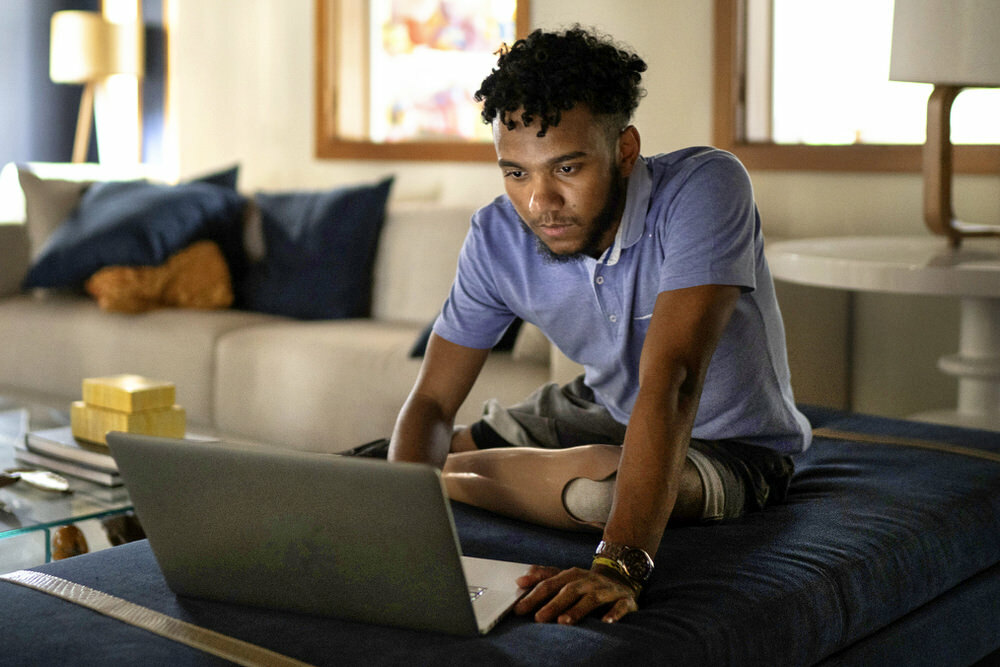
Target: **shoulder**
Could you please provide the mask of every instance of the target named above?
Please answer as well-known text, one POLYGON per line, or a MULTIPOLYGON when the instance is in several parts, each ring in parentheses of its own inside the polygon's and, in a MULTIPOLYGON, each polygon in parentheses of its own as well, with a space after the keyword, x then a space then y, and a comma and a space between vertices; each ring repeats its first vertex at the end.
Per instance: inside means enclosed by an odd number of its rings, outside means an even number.
POLYGON ((709 146, 693 146, 666 153, 661 153, 644 159, 655 170, 671 169, 676 171, 681 169, 701 166, 707 164, 717 164, 723 166, 730 166, 742 168, 742 164, 736 156, 727 151, 709 146))
POLYGON ((749 181, 746 169, 736 156, 724 150, 703 146, 695 146, 646 158, 654 182, 661 185, 667 182, 684 182, 696 175, 700 178, 722 178, 749 181))
POLYGON ((748 173, 737 157, 726 151, 710 147, 691 147, 669 153, 657 155, 646 159, 652 183, 652 208, 668 207, 680 201, 696 200, 704 203, 711 200, 722 199, 732 202, 748 202, 753 200, 752 187, 748 173))

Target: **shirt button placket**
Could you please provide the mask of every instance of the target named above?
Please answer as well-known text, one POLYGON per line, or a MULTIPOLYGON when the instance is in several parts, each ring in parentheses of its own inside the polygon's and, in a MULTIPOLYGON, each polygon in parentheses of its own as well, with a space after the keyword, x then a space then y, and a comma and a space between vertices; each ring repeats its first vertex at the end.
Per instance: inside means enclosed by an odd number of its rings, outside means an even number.
MULTIPOLYGON (((598 299, 603 311, 607 314, 607 310, 605 302, 605 298, 601 293, 597 293, 598 299)), ((594 282, 596 286, 603 286, 605 282, 604 276, 598 275, 594 277, 594 282)), ((607 319, 611 325, 616 325, 619 317, 615 314, 608 314, 607 319)))

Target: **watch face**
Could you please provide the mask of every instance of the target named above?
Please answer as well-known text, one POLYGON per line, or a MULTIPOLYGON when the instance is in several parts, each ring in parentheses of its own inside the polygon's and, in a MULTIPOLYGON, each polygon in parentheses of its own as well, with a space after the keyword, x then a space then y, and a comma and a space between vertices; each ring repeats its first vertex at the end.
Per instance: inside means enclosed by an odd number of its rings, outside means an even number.
POLYGON ((630 576, 644 583, 648 580, 652 573, 652 566, 647 555, 642 550, 636 549, 626 549, 621 557, 621 561, 630 576))
POLYGON ((616 560, 624 568, 629 577, 644 585, 651 576, 653 571, 653 564, 651 558, 641 549, 626 546, 602 541, 597 550, 598 554, 616 560))

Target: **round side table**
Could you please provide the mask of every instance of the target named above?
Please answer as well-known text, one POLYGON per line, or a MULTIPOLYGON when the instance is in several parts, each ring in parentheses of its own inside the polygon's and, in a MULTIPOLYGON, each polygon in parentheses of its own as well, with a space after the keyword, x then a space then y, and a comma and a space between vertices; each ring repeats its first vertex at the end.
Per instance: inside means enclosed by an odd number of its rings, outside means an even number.
POLYGON ((767 255, 772 274, 776 279, 806 285, 870 292, 949 296, 960 299, 959 351, 939 359, 938 366, 941 371, 958 379, 957 408, 922 413, 914 418, 953 425, 1000 430, 1000 239, 965 239, 960 249, 951 249, 944 237, 910 236, 837 237, 781 241, 768 245, 767 255))

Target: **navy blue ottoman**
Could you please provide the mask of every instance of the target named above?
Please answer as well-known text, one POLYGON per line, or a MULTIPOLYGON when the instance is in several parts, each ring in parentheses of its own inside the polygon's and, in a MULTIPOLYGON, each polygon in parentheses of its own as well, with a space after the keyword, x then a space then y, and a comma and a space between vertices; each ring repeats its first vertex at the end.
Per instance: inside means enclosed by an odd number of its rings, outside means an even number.
MULTIPOLYGON (((178 598, 168 590, 145 541, 36 568, 314 664, 542 664, 620 664, 629 659, 679 665, 969 665, 1000 649, 1000 463, 958 454, 897 445, 863 443, 820 437, 799 460, 788 503, 732 523, 669 530, 657 555, 658 569, 637 613, 613 626, 590 618, 576 628, 538 624, 510 616, 485 638, 466 639, 178 598)), ((0 582, 0 608, 5 628, 0 662, 14 664, 215 664, 220 660, 64 601, 6 582, 0 582)), ((472 555, 566 566, 588 566, 595 537, 544 529, 456 504, 453 510, 465 553, 472 555)), ((1000 434, 811 409, 807 411, 814 425, 867 433, 933 440, 1000 454, 1000 434)))

